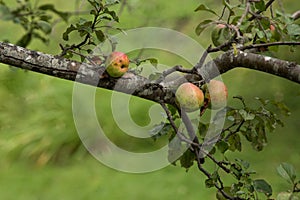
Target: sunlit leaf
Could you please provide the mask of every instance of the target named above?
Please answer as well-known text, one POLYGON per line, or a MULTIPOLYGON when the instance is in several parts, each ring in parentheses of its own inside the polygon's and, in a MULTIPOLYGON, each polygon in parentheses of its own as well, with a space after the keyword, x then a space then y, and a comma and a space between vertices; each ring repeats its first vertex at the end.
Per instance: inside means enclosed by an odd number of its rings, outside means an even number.
POLYGON ((296 178, 296 174, 295 170, 293 166, 287 163, 282 163, 277 167, 277 171, 281 177, 288 181, 288 182, 293 184, 294 183, 296 178))
POLYGON ((47 34, 51 33, 52 28, 51 24, 45 21, 38 21, 37 24, 44 33, 47 34))

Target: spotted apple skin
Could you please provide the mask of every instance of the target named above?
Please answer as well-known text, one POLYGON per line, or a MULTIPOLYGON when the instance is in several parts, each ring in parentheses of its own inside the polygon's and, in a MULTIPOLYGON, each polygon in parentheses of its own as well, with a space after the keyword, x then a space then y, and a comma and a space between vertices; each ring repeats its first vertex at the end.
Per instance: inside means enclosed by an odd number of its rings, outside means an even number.
POLYGON ((106 70, 107 72, 111 77, 118 78, 122 76, 128 71, 129 63, 129 59, 127 55, 125 53, 121 52, 112 52, 108 57, 106 61, 106 70))
POLYGON ((204 99, 204 95, 201 89, 195 85, 191 83, 182 83, 184 84, 180 85, 176 91, 175 95, 176 97, 176 101, 179 107, 187 112, 192 112, 198 110, 203 105, 204 99))

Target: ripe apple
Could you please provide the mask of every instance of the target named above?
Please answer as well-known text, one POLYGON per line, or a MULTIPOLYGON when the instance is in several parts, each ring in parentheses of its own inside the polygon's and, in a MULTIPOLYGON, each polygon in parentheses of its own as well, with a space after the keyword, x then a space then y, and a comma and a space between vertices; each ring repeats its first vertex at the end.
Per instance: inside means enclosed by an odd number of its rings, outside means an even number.
POLYGON ((195 85, 191 83, 187 82, 180 85, 176 91, 175 96, 176 96, 176 100, 178 104, 181 108, 187 112, 192 112, 197 110, 203 105, 204 99, 204 95, 201 89, 195 85))
POLYGON ((226 85, 221 81, 215 80, 211 80, 210 82, 206 84, 205 89, 206 90, 205 94, 205 98, 207 98, 209 102, 209 107, 212 109, 219 109, 225 106, 226 106, 226 104, 228 96, 228 91, 226 85))
POLYGON ((274 31, 276 30, 274 29, 276 29, 274 25, 271 24, 270 27, 271 32, 274 31))
POLYGON ((112 52, 108 57, 106 61, 106 70, 109 75, 116 78, 120 77, 128 71, 129 63, 129 59, 125 53, 121 52, 112 52))

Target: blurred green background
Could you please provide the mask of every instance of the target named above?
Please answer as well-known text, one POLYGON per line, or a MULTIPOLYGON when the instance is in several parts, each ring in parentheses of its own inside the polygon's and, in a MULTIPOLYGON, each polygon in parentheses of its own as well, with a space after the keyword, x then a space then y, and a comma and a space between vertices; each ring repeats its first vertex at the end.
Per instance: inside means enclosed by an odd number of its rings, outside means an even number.
MULTIPOLYGON (((122 199, 214 199, 214 190, 205 188, 204 182, 205 177, 194 167, 187 173, 178 166, 170 166, 155 172, 144 174, 127 174, 108 168, 89 155, 81 144, 74 125, 72 113, 72 97, 73 83, 67 81, 13 68, 5 65, 0 64, 0 166, 0 198, 8 200, 25 199, 122 199)), ((230 100, 229 105, 235 104, 231 97, 237 95, 243 95, 248 103, 256 96, 284 101, 291 110, 291 116, 284 119, 285 127, 279 129, 269 135, 269 143, 263 151, 258 153, 249 146, 245 145, 241 153, 233 153, 227 156, 236 157, 247 160, 251 163, 251 168, 257 171, 256 178, 264 178, 272 184, 275 194, 280 191, 288 189, 288 184, 276 174, 276 167, 282 162, 289 162, 295 166, 299 178, 300 164, 299 133, 300 127, 300 86, 284 79, 262 73, 244 69, 235 69, 223 75, 223 80, 228 86, 230 100)), ((125 29, 146 26, 155 26, 175 29, 195 39, 205 47, 210 43, 209 31, 198 37, 194 34, 194 30, 198 23, 208 16, 207 13, 193 13, 200 1, 155 1, 127 0, 128 4, 121 13, 119 26, 125 29)), ((109 137, 117 144, 129 150, 138 150, 145 151, 160 146, 161 142, 155 142, 151 139, 141 141, 126 137, 122 131, 118 129, 111 114, 110 101, 111 92, 103 89, 97 89, 95 103, 100 121, 109 137)), ((28 48, 48 53, 59 54, 59 44, 63 42, 61 36, 66 26, 65 22, 58 22, 53 29, 49 46, 37 41, 33 41, 28 48)), ((138 98, 132 98, 130 109, 134 120, 141 125, 149 123, 148 109, 154 104, 138 98)), ((12 44, 24 33, 21 28, 10 22, 0 21, 0 40, 9 40, 12 44)), ((54 3, 59 10, 73 11, 78 10, 86 10, 86 1, 77 1, 41 0, 40 3, 54 3)), ((277 56, 300 63, 299 49, 294 53, 289 53, 285 48, 281 48, 277 56)), ((286 11, 292 12, 300 8, 299 3, 293 0, 284 0, 286 11)), ((207 0, 206 4, 220 12, 222 8, 215 1, 207 0)), ((174 59, 166 59, 166 63, 173 65, 178 64, 174 59)), ((78 19, 75 15, 71 21, 78 19)), ((7 0, 8 4, 15 1, 7 0)))

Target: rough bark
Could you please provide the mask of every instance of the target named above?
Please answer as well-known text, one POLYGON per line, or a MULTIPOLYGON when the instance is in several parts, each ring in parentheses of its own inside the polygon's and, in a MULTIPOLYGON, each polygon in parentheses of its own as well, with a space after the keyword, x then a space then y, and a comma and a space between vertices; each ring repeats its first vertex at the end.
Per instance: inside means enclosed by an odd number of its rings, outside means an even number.
MULTIPOLYGON (((126 74, 121 78, 117 79, 103 75, 104 69, 90 65, 86 63, 82 63, 56 56, 34 51, 11 44, 0 42, 0 63, 3 63, 20 68, 60 78, 78 82, 112 90, 114 90, 137 96, 146 99, 157 102, 162 102, 174 104, 174 91, 168 86, 180 83, 183 80, 177 80, 170 83, 162 83, 158 84, 152 83, 146 78, 130 72, 126 74)), ((261 71, 288 79, 295 82, 300 83, 300 65, 293 62, 289 62, 252 53, 246 53, 241 51, 236 54, 229 52, 223 54, 217 58, 205 64, 202 68, 198 69, 198 73, 207 80, 211 79, 236 67, 242 67, 261 71)), ((193 76, 189 75, 189 76, 184 77, 189 80, 196 80, 200 78, 197 75, 193 76)))

